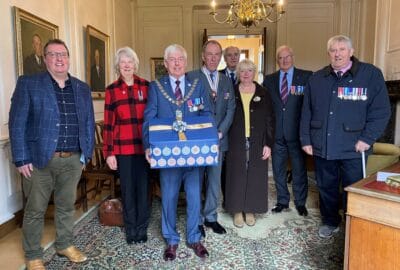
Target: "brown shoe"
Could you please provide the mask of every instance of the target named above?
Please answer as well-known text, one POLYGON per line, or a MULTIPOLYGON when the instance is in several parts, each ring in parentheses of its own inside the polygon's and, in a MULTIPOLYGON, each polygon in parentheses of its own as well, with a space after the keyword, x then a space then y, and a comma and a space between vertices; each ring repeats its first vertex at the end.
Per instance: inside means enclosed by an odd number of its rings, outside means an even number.
POLYGON ((198 242, 190 244, 189 243, 186 245, 194 251, 195 255, 203 259, 209 257, 209 254, 207 250, 201 243, 202 242, 198 242))
POLYGON ((45 266, 44 268, 43 260, 41 259, 36 259, 32 260, 26 261, 26 269, 29 270, 46 270, 45 266))
POLYGON ((233 222, 236 227, 241 228, 244 226, 244 222, 243 215, 240 211, 240 213, 235 213, 234 215, 233 222))
POLYGON ((79 263, 83 262, 87 260, 87 256, 82 252, 74 246, 71 246, 67 248, 56 252, 58 255, 67 257, 70 261, 77 263, 79 263))
POLYGON ((256 221, 255 217, 253 213, 245 213, 245 221, 248 226, 254 226, 256 222, 256 221))
POLYGON ((173 244, 175 245, 168 245, 164 252, 164 253, 163 257, 165 261, 171 261, 175 260, 176 256, 176 251, 178 247, 178 244, 173 244))

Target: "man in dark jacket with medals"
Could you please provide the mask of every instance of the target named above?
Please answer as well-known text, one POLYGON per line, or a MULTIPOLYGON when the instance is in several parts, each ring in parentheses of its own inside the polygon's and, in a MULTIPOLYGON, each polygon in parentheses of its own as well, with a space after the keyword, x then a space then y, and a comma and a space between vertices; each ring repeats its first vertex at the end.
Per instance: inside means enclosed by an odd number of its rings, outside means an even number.
MULTIPOLYGON (((382 135, 390 116, 390 105, 387 90, 383 76, 381 71, 373 65, 361 62, 354 57, 351 39, 342 35, 331 37, 327 44, 328 53, 331 63, 311 76, 305 92, 300 127, 300 138, 303 150, 314 157, 316 178, 320 194, 320 209, 322 217, 322 224, 319 229, 319 236, 323 238, 330 238, 334 233, 339 231, 339 226, 341 219, 339 212, 340 198, 339 184, 345 187, 354 183, 363 178, 362 165, 362 152, 370 153, 372 144, 382 135)), ((342 208, 346 209, 346 199, 342 208)))

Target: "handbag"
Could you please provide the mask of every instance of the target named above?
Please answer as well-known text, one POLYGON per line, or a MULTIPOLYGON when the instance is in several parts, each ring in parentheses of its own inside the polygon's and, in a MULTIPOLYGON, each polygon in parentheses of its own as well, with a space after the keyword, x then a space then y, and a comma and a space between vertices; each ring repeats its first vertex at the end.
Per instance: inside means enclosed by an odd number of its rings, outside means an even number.
POLYGON ((100 204, 99 211, 99 219, 101 224, 107 226, 124 226, 123 217, 123 209, 122 202, 118 199, 107 199, 100 204))

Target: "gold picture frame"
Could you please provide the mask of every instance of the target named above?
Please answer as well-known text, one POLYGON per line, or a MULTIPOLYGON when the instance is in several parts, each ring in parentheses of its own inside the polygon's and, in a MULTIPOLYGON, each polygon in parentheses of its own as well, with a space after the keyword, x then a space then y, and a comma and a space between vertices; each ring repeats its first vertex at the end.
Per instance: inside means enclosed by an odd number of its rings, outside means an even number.
POLYGON ((151 76, 151 80, 153 80, 161 78, 163 76, 168 74, 168 72, 164 64, 164 58, 160 57, 152 57, 151 59, 150 57, 151 76))
POLYGON ((51 39, 58 38, 58 32, 59 34, 58 26, 20 8, 13 6, 14 14, 15 37, 16 47, 16 67, 17 75, 30 75, 46 71, 46 67, 44 61, 44 54, 43 49, 45 44, 51 39))
POLYGON ((86 30, 86 80, 90 87, 92 92, 92 97, 95 99, 103 99, 105 96, 105 90, 108 82, 109 66, 108 62, 109 56, 109 36, 97 29, 90 25, 87 25, 86 30))

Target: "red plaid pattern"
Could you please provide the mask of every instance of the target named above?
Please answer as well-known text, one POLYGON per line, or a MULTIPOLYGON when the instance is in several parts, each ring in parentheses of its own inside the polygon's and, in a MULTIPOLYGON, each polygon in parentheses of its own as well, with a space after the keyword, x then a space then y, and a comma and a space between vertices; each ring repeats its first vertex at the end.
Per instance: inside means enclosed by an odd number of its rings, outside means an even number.
POLYGON ((135 75, 134 76, 134 82, 133 86, 129 86, 120 78, 107 87, 105 95, 104 120, 103 139, 103 152, 105 157, 112 155, 121 155, 144 154, 142 142, 142 128, 144 111, 147 101, 148 90, 149 82, 135 75))

